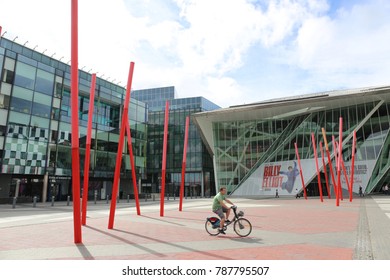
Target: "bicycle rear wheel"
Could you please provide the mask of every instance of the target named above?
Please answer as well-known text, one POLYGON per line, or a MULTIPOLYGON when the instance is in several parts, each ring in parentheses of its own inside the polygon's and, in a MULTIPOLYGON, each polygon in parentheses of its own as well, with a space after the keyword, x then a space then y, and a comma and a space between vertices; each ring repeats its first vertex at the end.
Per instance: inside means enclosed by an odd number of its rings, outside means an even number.
POLYGON ((214 219, 219 220, 217 217, 213 217, 211 218, 206 219, 205 226, 206 231, 207 231, 210 235, 215 236, 219 234, 219 222, 217 226, 216 227, 215 222, 213 224, 210 219, 214 219))
POLYGON ((234 223, 234 230, 239 236, 244 237, 248 236, 251 232, 252 230, 252 226, 248 219, 242 218, 238 218, 234 223))

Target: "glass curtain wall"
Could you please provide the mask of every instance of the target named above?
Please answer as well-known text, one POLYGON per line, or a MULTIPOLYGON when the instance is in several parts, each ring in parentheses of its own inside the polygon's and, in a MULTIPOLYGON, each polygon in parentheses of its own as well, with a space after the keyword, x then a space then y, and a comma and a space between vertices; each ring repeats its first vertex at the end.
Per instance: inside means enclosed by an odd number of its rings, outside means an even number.
MULTIPOLYGON (((339 118, 343 118, 343 138, 350 137, 355 129, 357 133, 357 146, 355 160, 376 160, 381 156, 381 167, 376 168, 377 172, 387 170, 389 166, 389 153, 384 144, 389 137, 389 104, 384 103, 377 109, 378 102, 372 102, 359 105, 323 111, 314 112, 306 116, 299 116, 292 119, 224 122, 213 123, 213 127, 215 143, 215 156, 218 182, 220 186, 227 186, 229 191, 236 189, 253 169, 261 163, 268 162, 290 161, 296 159, 294 143, 297 143, 298 148, 301 159, 309 159, 314 157, 311 133, 315 134, 316 144, 318 148, 320 142, 324 143, 322 135, 322 128, 326 129, 330 152, 333 153, 332 136, 338 140, 339 135, 339 118), (299 119, 296 126, 288 124, 299 119)), ((350 161, 352 154, 352 141, 350 140, 343 145, 343 161, 350 161)), ((321 149, 317 148, 318 157, 321 157, 321 149)))
MULTIPOLYGON (((41 197, 44 176, 48 174, 49 188, 48 193, 53 194, 60 192, 65 195, 69 193, 71 178, 71 123, 70 92, 70 66, 1 37, 0 56, 0 129, 1 171, 0 178, 5 188, 10 190, 8 195, 32 196, 37 194, 41 197)), ((96 180, 101 184, 110 188, 115 165, 119 136, 119 132, 125 89, 119 86, 98 78, 95 95, 92 135, 90 169, 90 179, 92 186, 96 180)), ((145 103, 131 99, 129 117, 137 174, 141 176, 146 169, 147 113, 148 109, 145 103)), ((78 104, 79 122, 80 166, 84 167, 85 149, 86 145, 91 75, 79 70, 79 97, 78 104)), ((127 144, 123 151, 122 177, 130 179, 131 169, 129 162, 127 144)), ((0 198, 6 194, 0 193, 0 198)))

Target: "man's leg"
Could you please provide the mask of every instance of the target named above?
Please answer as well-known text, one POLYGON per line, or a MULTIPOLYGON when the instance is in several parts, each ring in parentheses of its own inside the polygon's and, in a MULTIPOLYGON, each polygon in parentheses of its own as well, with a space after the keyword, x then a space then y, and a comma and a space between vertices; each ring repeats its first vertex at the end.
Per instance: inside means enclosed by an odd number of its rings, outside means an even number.
POLYGON ((231 208, 230 208, 226 210, 226 220, 229 220, 229 216, 230 214, 231 208))
POLYGON ((225 216, 223 210, 224 209, 219 209, 216 211, 214 212, 219 216, 220 220, 220 223, 219 232, 225 234, 223 230, 225 221, 225 216))

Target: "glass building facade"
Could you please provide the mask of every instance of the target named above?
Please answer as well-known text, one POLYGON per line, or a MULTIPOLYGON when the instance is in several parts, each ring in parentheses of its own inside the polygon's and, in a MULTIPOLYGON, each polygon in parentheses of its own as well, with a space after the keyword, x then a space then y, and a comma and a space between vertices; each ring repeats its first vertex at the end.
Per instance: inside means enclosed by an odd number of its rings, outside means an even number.
MULTIPOLYGON (((53 196, 58 200, 65 199, 71 194, 71 119, 70 96, 70 66, 5 38, 0 38, 0 153, 1 157, 0 168, 0 200, 8 201, 10 197, 17 196, 19 201, 30 201, 34 195, 42 199, 53 196)), ((124 88, 104 80, 97 78, 94 106, 90 164, 89 195, 98 194, 99 199, 111 194, 111 190, 119 138, 119 131, 125 92, 124 88)), ((129 108, 129 120, 137 173, 141 178, 146 171, 147 127, 147 107, 145 103, 132 99, 129 108)), ((79 129, 81 180, 82 186, 86 142, 91 74, 79 70, 79 129)), ((125 144, 122 168, 120 193, 132 193, 130 162, 126 145, 125 144)))
POLYGON ((319 195, 320 191, 316 167, 314 146, 316 147, 319 169, 321 190, 324 195, 334 195, 334 186, 331 175, 322 129, 326 132, 331 161, 337 175, 335 146, 337 147, 339 139, 340 117, 342 121, 342 165, 340 173, 343 190, 346 194, 352 178, 352 154, 355 158, 353 182, 353 192, 357 193, 360 185, 365 193, 380 192, 383 185, 390 181, 390 135, 389 131, 390 115, 390 87, 380 87, 322 93, 302 96, 297 98, 289 98, 266 101, 261 103, 238 106, 216 111, 194 114, 194 119, 214 158, 216 179, 216 187, 226 186, 230 194, 246 196, 263 196, 275 195, 276 188, 280 194, 291 195, 302 192, 304 185, 309 195, 319 195), (297 145, 299 156, 302 162, 303 184, 299 174, 295 144, 297 145), (353 132, 356 131, 356 150, 352 151, 353 132), (313 135, 315 140, 313 145, 313 135))
POLYGON ((212 159, 201 139, 199 133, 191 120, 191 116, 195 113, 213 110, 221 108, 203 97, 176 98, 175 87, 167 87, 138 90, 132 91, 132 97, 148 104, 149 113, 148 118, 148 124, 147 175, 142 184, 146 191, 153 193, 160 192, 161 185, 163 142, 165 111, 165 105, 167 100, 169 103, 169 114, 168 137, 166 171, 166 194, 171 196, 179 194, 179 189, 181 181, 181 176, 184 144, 185 122, 187 116, 190 116, 190 121, 187 152, 185 183, 185 193, 188 195, 209 196, 215 193, 215 188, 213 166, 212 159))

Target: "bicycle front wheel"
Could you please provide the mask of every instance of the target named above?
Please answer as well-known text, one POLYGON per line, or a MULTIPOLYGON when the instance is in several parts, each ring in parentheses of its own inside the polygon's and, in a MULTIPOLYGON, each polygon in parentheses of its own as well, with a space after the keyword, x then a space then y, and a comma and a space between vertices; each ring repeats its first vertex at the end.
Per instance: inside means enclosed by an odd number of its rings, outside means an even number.
POLYGON ((251 232, 252 230, 252 226, 248 219, 242 218, 238 218, 234 223, 234 230, 239 236, 244 237, 248 236, 251 232))
MULTIPOLYGON (((210 235, 215 236, 219 234, 219 226, 217 226, 213 225, 209 219, 206 219, 205 226, 206 231, 210 234, 210 235)), ((217 217, 216 219, 218 219, 217 217)))

